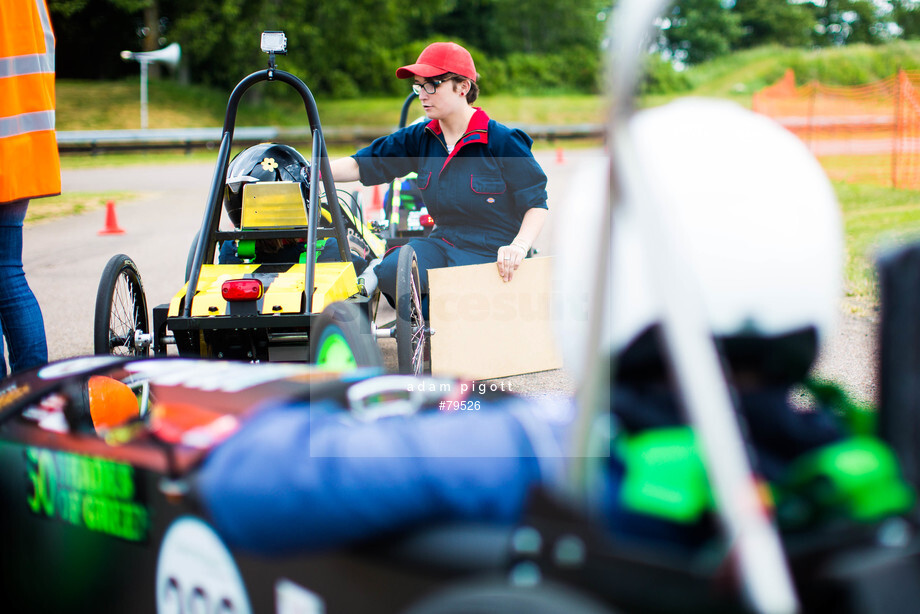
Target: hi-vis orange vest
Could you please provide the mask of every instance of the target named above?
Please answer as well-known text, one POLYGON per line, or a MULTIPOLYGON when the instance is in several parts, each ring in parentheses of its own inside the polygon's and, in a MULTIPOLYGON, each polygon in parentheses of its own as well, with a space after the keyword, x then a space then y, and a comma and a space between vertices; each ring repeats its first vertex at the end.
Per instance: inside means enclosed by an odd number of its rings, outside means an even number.
POLYGON ((55 134, 55 104, 54 37, 45 0, 0 0, 0 204, 19 200, 60 194, 61 190, 60 164, 55 134))

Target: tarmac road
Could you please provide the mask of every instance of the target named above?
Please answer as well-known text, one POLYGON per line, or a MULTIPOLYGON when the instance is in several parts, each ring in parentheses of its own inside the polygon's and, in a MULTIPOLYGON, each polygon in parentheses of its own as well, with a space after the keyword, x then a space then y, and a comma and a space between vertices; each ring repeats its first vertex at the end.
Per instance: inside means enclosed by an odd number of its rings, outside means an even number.
MULTIPOLYGON (((125 253, 134 260, 140 272, 149 308, 168 301, 183 283, 187 256, 192 239, 200 226, 214 170, 212 164, 195 163, 184 165, 158 165, 63 171, 63 193, 129 191, 139 195, 134 200, 115 203, 117 223, 125 234, 99 236, 98 232, 105 227, 105 209, 26 227, 24 238, 24 262, 27 276, 43 310, 51 360, 91 354, 96 291, 105 265, 114 254, 125 253)), ((568 178, 579 157, 600 154, 596 149, 570 152, 542 152, 537 155, 549 177, 550 217, 562 207, 568 178)), ((563 371, 549 371, 495 380, 513 392, 531 395, 571 394, 574 390, 573 379, 563 371)), ((387 364, 395 366, 395 341, 385 340, 381 342, 387 364)), ((552 254, 547 231, 536 244, 542 255, 552 254)), ((363 188, 365 203, 372 203, 372 188, 363 188)))

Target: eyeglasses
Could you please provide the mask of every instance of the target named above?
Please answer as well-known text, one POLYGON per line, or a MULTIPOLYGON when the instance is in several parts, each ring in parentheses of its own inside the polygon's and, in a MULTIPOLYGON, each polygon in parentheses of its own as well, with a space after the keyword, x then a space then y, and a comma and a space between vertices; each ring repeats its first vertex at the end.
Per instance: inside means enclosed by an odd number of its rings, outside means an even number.
POLYGON ((431 81, 428 81, 421 84, 415 83, 411 86, 416 95, 420 95, 423 90, 430 95, 435 94, 437 89, 445 80, 435 80, 431 81))

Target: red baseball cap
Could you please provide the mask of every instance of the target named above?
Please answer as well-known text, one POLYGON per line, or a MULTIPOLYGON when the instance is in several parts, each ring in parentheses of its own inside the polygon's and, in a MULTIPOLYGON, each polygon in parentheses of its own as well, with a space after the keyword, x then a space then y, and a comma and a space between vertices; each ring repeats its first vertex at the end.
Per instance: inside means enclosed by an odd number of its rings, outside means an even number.
POLYGON ((396 72, 397 78, 404 79, 415 75, 428 78, 450 72, 476 81, 477 75, 472 57, 466 49, 454 42, 439 42, 431 44, 425 48, 419 56, 416 63, 399 68, 396 72))

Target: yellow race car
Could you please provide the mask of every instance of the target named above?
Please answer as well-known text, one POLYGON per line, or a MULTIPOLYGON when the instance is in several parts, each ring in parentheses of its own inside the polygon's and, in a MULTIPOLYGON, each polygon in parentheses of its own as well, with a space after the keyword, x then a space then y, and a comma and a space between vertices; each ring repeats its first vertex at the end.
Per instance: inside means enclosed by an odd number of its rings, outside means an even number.
POLYGON ((165 355, 172 344, 181 356, 257 361, 305 361, 342 369, 357 366, 383 366, 377 338, 417 339, 424 321, 412 311, 421 311, 416 267, 406 266, 408 278, 401 283, 407 290, 393 327, 379 330, 371 324, 374 292, 358 278, 366 263, 383 255, 387 245, 364 220, 356 195, 335 189, 316 105, 310 90, 300 78, 276 68, 275 59, 285 41, 282 33, 263 33, 263 49, 269 53, 269 68, 246 76, 230 95, 217 164, 202 225, 189 252, 185 283, 168 304, 153 307, 151 326, 140 275, 131 258, 119 253, 106 266, 98 289, 95 315, 94 350, 96 354, 146 355, 151 347, 156 355, 165 355), (303 97, 312 136, 312 154, 309 160, 287 144, 265 143, 245 149, 231 160, 230 154, 239 99, 251 86, 264 81, 279 81, 293 87, 303 97), (222 209, 233 224, 233 230, 220 230, 222 209))

